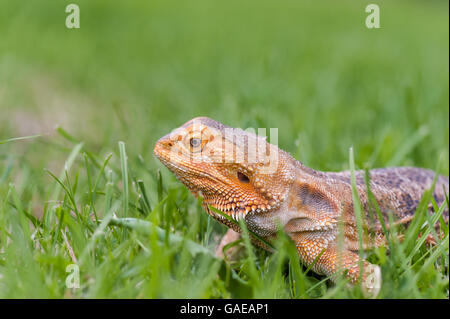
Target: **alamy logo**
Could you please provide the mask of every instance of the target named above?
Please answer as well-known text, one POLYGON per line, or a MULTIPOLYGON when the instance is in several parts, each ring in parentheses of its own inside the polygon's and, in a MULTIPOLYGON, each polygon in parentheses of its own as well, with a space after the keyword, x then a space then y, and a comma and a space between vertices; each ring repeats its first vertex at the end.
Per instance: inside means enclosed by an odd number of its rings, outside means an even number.
POLYGON ((71 29, 76 28, 76 29, 80 28, 80 10, 78 5, 74 4, 70 4, 66 6, 65 11, 65 12, 70 14, 66 17, 66 19, 65 23, 67 28, 71 29))
POLYGON ((365 11, 365 12, 370 14, 366 17, 365 23, 367 28, 371 29, 376 28, 376 29, 380 28, 380 9, 378 5, 376 4, 370 4, 366 6, 365 11))
POLYGON ((69 264, 66 268, 66 272, 69 273, 66 278, 65 284, 66 283, 66 288, 80 288, 80 279, 79 266, 76 264, 69 264))

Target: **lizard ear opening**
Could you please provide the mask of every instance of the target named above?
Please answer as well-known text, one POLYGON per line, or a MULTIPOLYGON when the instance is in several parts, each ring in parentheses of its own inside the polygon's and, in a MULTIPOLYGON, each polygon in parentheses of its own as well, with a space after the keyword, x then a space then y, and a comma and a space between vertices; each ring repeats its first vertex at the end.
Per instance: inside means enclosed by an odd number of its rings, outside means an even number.
POLYGON ((247 176, 240 172, 237 172, 237 176, 239 180, 240 181, 244 183, 248 183, 249 181, 249 180, 248 176, 247 176))

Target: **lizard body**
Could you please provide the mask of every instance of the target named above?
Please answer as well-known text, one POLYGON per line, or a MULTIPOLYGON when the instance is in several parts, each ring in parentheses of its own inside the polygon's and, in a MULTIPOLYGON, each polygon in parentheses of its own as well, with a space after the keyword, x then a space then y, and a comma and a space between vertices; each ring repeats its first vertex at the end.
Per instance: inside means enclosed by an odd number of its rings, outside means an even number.
MULTIPOLYGON (((300 163, 287 153, 268 143, 265 139, 250 132, 231 128, 208 118, 203 117, 193 119, 159 140, 155 145, 154 153, 194 195, 203 195, 203 207, 207 213, 236 232, 241 232, 238 226, 211 210, 210 206, 222 211, 236 220, 243 219, 250 230, 269 241, 275 237, 280 224, 295 243, 301 261, 308 266, 320 255, 312 269, 319 274, 334 275, 341 269, 346 269, 348 278, 355 283, 361 275, 364 283, 369 274, 376 272, 379 277, 377 267, 364 260, 364 274, 359 273, 358 239, 352 192, 350 172, 323 172, 314 170, 300 163), (338 220, 344 223, 344 248, 338 250, 338 220)), ((394 214, 396 222, 408 225, 424 192, 432 186, 434 171, 412 167, 395 167, 370 170, 370 189, 376 199, 386 225, 389 211, 394 214)), ((385 242, 380 221, 375 213, 371 214, 363 171, 355 171, 356 185, 361 204, 365 226, 373 236, 363 241, 364 248, 381 245, 385 242)), ((433 196, 439 206, 443 204, 449 189, 448 177, 438 176, 433 196)), ((442 215, 448 224, 448 206, 442 215)), ((367 282, 367 288, 371 289, 371 284, 367 282)))

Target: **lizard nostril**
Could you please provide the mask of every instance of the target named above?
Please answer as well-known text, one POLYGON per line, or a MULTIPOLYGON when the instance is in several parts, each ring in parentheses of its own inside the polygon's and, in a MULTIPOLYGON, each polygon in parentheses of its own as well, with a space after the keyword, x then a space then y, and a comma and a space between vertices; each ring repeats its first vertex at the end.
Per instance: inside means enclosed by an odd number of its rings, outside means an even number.
POLYGON ((249 178, 247 176, 240 172, 237 172, 237 175, 238 179, 242 182, 247 183, 249 182, 249 178))

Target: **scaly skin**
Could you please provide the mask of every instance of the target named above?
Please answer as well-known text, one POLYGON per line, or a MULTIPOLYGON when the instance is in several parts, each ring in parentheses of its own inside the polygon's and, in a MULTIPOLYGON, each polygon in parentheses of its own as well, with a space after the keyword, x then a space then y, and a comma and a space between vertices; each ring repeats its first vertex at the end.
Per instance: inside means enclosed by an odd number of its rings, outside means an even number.
MULTIPOLYGON (((345 269, 351 282, 356 282, 360 276, 356 220, 353 205, 350 172, 319 172, 305 166, 286 153, 255 134, 238 129, 233 129, 211 119, 203 117, 193 119, 159 140, 155 145, 154 153, 194 195, 203 195, 203 207, 207 213, 236 232, 241 232, 239 227, 209 209, 209 205, 222 211, 236 220, 243 219, 250 230, 269 241, 276 237, 279 224, 295 242, 301 262, 308 266, 321 254, 312 269, 317 273, 329 276, 336 274, 341 269, 345 269), (338 220, 343 222, 344 235, 343 248, 338 250, 338 220)), ((375 169, 370 171, 370 188, 377 201, 386 224, 389 211, 393 213, 397 223, 408 225, 425 190, 431 187, 434 175, 434 171, 413 167, 375 169)), ((385 243, 380 222, 375 213, 371 213, 364 180, 364 172, 355 172, 357 189, 364 213, 363 220, 371 236, 363 241, 364 248, 381 245, 385 243)), ((375 288, 369 280, 381 281, 379 268, 363 260, 362 280, 368 290, 375 288)), ((438 205, 442 205, 449 190, 448 178, 439 175, 433 195, 438 205)), ((443 215, 448 224, 448 206, 443 215)))

